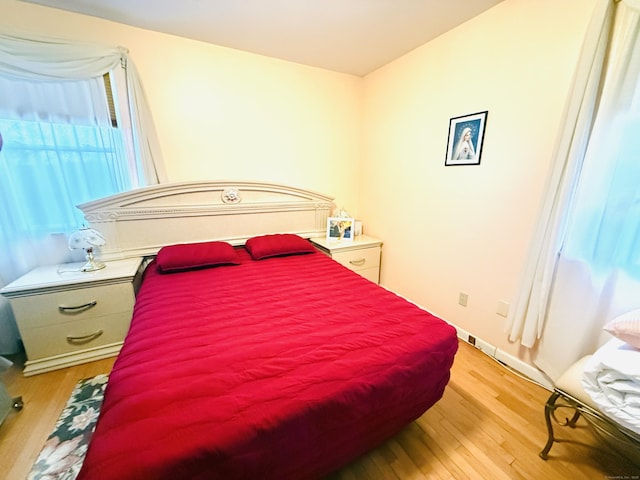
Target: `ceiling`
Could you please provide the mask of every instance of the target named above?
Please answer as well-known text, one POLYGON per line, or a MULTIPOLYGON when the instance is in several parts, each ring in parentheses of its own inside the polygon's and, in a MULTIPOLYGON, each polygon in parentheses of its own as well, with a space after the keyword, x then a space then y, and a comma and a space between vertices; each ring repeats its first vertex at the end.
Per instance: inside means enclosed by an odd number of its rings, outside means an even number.
POLYGON ((21 0, 29 2, 102 18, 129 25, 313 66, 360 76, 365 75, 496 5, 504 0, 202 0, 21 0))

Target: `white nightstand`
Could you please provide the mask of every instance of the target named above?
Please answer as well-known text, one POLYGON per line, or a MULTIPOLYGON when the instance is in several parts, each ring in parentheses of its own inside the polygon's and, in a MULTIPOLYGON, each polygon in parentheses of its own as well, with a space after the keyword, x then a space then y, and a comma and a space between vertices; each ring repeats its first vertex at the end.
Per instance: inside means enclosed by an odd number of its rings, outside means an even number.
POLYGON ((372 237, 363 235, 356 236, 352 242, 338 241, 327 241, 326 237, 309 239, 321 250, 335 260, 366 278, 376 283, 379 283, 380 264, 382 242, 372 237))
POLYGON ((31 375, 117 355, 128 331, 137 289, 141 276, 142 257, 106 262, 106 268, 92 272, 78 271, 84 263, 55 265, 36 268, 3 288, 0 293, 9 299, 27 355, 24 372, 25 376, 31 375))

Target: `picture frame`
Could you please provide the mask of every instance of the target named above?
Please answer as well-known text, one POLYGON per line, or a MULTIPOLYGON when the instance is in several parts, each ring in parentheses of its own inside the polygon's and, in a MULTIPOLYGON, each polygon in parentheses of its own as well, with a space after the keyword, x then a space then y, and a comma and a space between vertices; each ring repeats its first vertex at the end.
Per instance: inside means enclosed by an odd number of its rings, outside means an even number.
POLYGON ((337 217, 329 217, 327 220, 327 224, 326 237, 327 241, 338 242, 352 242, 355 235, 355 218, 337 217))
POLYGON ((445 161, 445 166, 472 165, 480 165, 483 144, 488 111, 485 111, 457 117, 450 118, 447 146, 445 161))

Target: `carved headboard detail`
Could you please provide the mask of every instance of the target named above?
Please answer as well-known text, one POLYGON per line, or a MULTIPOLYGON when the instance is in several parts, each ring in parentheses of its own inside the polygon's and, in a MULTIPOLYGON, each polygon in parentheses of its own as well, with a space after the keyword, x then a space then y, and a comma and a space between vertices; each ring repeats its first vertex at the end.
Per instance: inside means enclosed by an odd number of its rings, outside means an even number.
POLYGON ((310 191, 274 184, 251 182, 225 182, 202 181, 154 185, 119 194, 78 205, 90 226, 98 230, 105 236, 106 244, 101 250, 100 255, 105 260, 135 256, 153 255, 164 245, 215 240, 222 240, 238 245, 255 235, 275 233, 295 233, 304 237, 322 236, 325 232, 327 219, 333 207, 333 198, 310 191))

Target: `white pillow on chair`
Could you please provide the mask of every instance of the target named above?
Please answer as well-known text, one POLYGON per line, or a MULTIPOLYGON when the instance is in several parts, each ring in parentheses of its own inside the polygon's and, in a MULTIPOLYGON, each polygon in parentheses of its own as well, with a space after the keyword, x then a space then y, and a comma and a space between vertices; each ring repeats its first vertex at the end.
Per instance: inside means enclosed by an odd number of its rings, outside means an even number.
POLYGON ((637 309, 618 316, 606 324, 603 329, 612 335, 637 349, 640 349, 640 309, 637 309))

